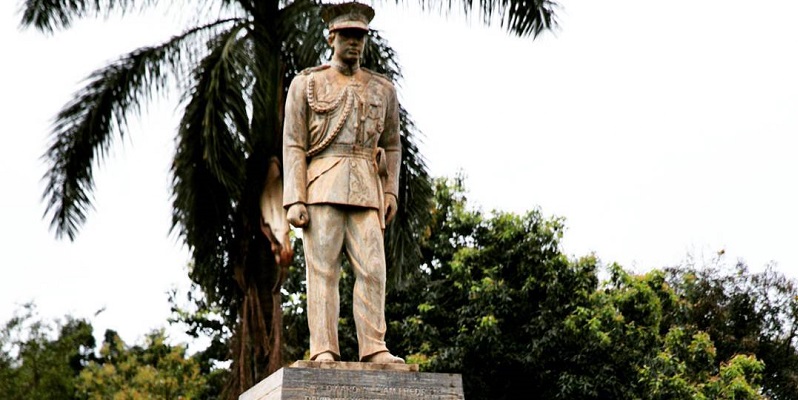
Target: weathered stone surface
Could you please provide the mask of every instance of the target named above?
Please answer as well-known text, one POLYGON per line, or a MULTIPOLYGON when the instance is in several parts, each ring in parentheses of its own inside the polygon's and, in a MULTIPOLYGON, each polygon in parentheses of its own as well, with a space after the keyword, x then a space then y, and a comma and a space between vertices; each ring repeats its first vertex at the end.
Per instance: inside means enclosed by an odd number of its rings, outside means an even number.
POLYGON ((422 373, 398 369, 418 367, 414 365, 328 362, 324 363, 303 361, 294 364, 290 367, 279 370, 240 396, 238 400, 337 400, 342 399, 451 400, 463 399, 462 380, 460 374, 422 373))
POLYGON ((372 371, 377 370, 382 370, 406 372, 418 372, 419 368, 418 364, 379 363, 357 362, 320 362, 316 361, 300 360, 290 365, 291 368, 313 368, 326 369, 349 370, 368 370, 372 371))
POLYGON ((399 106, 394 85, 384 77, 359 66, 369 32, 368 24, 375 11, 369 6, 358 2, 325 6, 329 31, 328 43, 332 46, 332 58, 329 64, 304 70, 293 79, 286 98, 283 138, 283 206, 287 210, 286 219, 294 227, 302 229, 307 273, 307 314, 309 328, 310 360, 340 360, 338 325, 340 307, 339 281, 342 258, 347 256, 355 279, 352 301, 353 315, 357 332, 359 361, 404 363, 403 359, 391 355, 385 341, 386 329, 385 312, 386 262, 384 248, 384 230, 397 213, 401 159, 401 139, 399 131, 399 106))

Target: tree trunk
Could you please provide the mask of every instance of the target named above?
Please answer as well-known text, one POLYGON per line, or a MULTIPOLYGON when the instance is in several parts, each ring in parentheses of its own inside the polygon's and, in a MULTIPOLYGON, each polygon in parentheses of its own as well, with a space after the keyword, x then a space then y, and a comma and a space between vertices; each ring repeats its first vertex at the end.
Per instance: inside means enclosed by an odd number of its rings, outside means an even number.
POLYGON ((239 322, 232 342, 233 358, 230 389, 225 397, 234 398, 275 371, 282 367, 282 311, 281 288, 293 255, 288 237, 287 227, 265 219, 267 207, 272 215, 282 213, 282 189, 279 162, 282 152, 281 111, 284 100, 281 56, 275 21, 271 21, 279 10, 264 9, 277 6, 277 2, 255 2, 254 42, 254 53, 259 70, 256 74, 253 93, 253 113, 249 141, 251 152, 247 161, 247 186, 238 213, 240 220, 237 224, 244 234, 238 241, 236 253, 243 257, 235 263, 235 277, 242 295, 239 311, 239 322))

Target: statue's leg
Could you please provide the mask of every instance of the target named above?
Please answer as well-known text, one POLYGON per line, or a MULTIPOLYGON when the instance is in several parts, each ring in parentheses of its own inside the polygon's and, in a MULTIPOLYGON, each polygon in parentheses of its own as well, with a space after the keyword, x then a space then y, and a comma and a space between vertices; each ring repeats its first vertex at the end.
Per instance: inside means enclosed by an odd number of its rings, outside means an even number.
POLYGON ((353 312, 357 333, 359 349, 359 355, 361 360, 371 355, 388 351, 385 342, 386 325, 384 315, 386 272, 386 268, 382 229, 378 211, 374 209, 359 208, 349 211, 346 226, 344 244, 346 254, 352 266, 355 277, 355 283, 353 293, 353 312))
POLYGON ((303 231, 303 240, 307 270, 307 303, 308 321, 310 333, 310 359, 314 360, 320 353, 331 352, 336 359, 340 359, 340 353, 338 339, 338 324, 340 304, 339 295, 339 283, 344 232, 345 214, 339 209, 333 206, 325 205, 308 205, 309 224, 303 231))

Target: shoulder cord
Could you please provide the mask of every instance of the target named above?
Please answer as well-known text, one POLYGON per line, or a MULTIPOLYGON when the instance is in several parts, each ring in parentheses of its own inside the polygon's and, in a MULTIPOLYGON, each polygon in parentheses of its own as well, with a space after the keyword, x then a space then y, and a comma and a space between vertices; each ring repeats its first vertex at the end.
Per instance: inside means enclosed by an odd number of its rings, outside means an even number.
POLYGON ((318 106, 315 97, 315 81, 312 74, 310 74, 307 85, 307 95, 308 103, 313 111, 320 114, 324 114, 337 108, 343 100, 344 104, 344 110, 332 132, 325 137, 323 141, 306 152, 306 157, 311 157, 317 154, 327 148, 337 136, 351 113, 353 101, 350 101, 351 86, 348 84, 331 106, 324 108, 318 106))
POLYGON ((313 111, 319 114, 325 114, 337 108, 348 94, 349 85, 343 90, 341 92, 337 98, 327 107, 322 107, 318 105, 315 93, 315 82, 314 75, 312 72, 308 77, 308 81, 306 87, 306 94, 308 103, 313 111))

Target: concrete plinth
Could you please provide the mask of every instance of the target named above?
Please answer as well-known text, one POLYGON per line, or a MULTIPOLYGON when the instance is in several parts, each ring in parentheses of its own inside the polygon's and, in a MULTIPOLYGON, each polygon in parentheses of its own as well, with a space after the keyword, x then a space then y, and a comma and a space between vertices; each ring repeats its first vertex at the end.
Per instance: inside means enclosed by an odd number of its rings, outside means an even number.
POLYGON ((408 364, 384 364, 349 362, 327 362, 297 361, 289 367, 280 369, 241 395, 238 400, 328 400, 351 399, 390 399, 403 400, 407 399, 456 400, 463 399, 462 380, 460 374, 424 373, 418 372, 418 365, 408 364))

